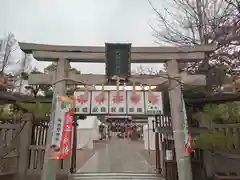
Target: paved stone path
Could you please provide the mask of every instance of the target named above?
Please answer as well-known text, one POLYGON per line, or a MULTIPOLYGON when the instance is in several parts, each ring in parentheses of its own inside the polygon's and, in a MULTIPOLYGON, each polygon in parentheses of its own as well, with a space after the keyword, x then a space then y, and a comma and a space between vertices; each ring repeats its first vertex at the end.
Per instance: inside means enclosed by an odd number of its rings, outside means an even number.
POLYGON ((103 148, 96 152, 78 171, 78 173, 131 173, 154 173, 154 169, 148 164, 146 160, 145 160, 132 148, 130 143, 128 140, 116 139, 112 139, 106 146, 106 148, 103 148))
POLYGON ((72 176, 69 180, 164 180, 163 178, 157 175, 152 173, 153 174, 146 173, 148 174, 134 173, 94 173, 92 174, 89 173, 85 174, 76 174, 72 176))

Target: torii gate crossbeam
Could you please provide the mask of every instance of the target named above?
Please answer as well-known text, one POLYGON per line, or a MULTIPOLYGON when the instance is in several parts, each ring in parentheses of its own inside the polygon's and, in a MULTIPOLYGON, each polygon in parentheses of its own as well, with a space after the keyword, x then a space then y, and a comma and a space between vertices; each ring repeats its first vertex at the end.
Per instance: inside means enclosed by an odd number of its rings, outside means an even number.
MULTIPOLYGON (((27 53, 32 53, 34 57, 38 60, 43 61, 58 61, 58 59, 67 59, 71 62, 105 63, 105 46, 63 46, 49 45, 39 44, 23 43, 19 43, 22 50, 27 53)), ((202 46, 197 46, 191 47, 187 46, 181 47, 131 47, 131 63, 164 63, 168 60, 176 59, 180 62, 195 62, 201 60, 205 58, 205 52, 212 52, 216 48, 215 45, 206 45, 202 46)))

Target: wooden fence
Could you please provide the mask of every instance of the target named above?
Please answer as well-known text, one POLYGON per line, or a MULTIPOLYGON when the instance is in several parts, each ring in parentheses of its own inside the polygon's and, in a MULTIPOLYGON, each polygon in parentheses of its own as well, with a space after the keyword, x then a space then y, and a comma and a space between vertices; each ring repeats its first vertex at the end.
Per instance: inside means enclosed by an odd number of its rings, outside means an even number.
POLYGON ((20 143, 19 142, 19 138, 18 134, 20 133, 21 129, 21 125, 20 123, 4 122, 6 123, 1 122, 0 125, 0 175, 7 175, 16 173, 18 170, 18 160, 19 154, 18 152, 20 143))
MULTIPOLYGON (((46 136, 48 128, 48 122, 43 120, 41 121, 21 121, 21 123, 5 122, 0 122, 0 175, 7 174, 18 174, 18 177, 23 177, 27 174, 40 174, 43 166, 44 154, 45 152, 46 136)), ((215 125, 212 127, 215 131, 220 132, 224 135, 233 137, 232 141, 226 145, 233 152, 240 152, 240 124, 231 124, 227 125, 215 125)), ((161 137, 163 143, 164 149, 170 149, 174 150, 174 144, 172 140, 172 135, 163 134, 161 137)), ((69 161, 61 160, 59 162, 59 174, 69 174, 69 161)), ((171 128, 171 119, 166 117, 162 116, 158 126, 161 126, 165 128, 171 128)), ((201 159, 202 159, 200 151, 199 154, 195 154, 192 158, 193 162, 200 166, 202 165, 201 159)), ((173 160, 172 162, 168 162, 167 167, 172 166, 176 168, 176 162, 173 160)), ((173 173, 168 171, 167 173, 176 177, 173 173)), ((228 153, 229 156, 233 156, 233 154, 228 153)), ((164 157, 165 155, 161 156, 164 157)))
MULTIPOLYGON (((189 120, 189 125, 191 128, 191 133, 195 136, 202 133, 207 132, 215 132, 219 133, 222 137, 226 137, 226 140, 229 139, 229 141, 226 141, 225 147, 221 148, 215 149, 215 153, 219 156, 220 155, 225 157, 225 159, 240 159, 240 123, 236 124, 215 124, 208 128, 200 128, 196 122, 197 121, 189 120)), ((161 115, 155 123, 156 131, 162 135, 160 135, 162 150, 161 157, 165 157, 161 159, 165 159, 166 155, 166 150, 172 150, 173 154, 173 160, 164 160, 160 163, 162 163, 162 172, 164 176, 165 176, 167 180, 178 180, 177 170, 176 157, 175 152, 174 141, 172 135, 172 125, 170 117, 161 115)), ((205 163, 206 158, 204 157, 205 151, 200 149, 196 149, 194 153, 191 154, 191 161, 194 179, 202 180, 206 175, 206 164, 210 165, 209 161, 205 163)), ((213 162, 211 169, 216 172, 223 168, 216 168, 213 162)), ((229 167, 232 167, 232 164, 228 164, 229 167)), ((228 174, 230 172, 223 172, 228 174)), ((224 169, 228 169, 225 166, 224 169)))
MULTIPOLYGON (((34 173, 35 174, 40 174, 43 167, 44 158, 45 152, 45 147, 47 139, 47 134, 49 123, 46 121, 43 120, 38 122, 34 124, 31 124, 31 130, 29 133, 31 138, 29 139, 28 154, 28 160, 27 173, 30 174, 34 173)), ((58 165, 59 171, 58 169, 59 174, 64 173, 68 173, 69 169, 68 165, 66 164, 67 162, 63 160, 59 160, 59 167, 58 165)))
MULTIPOLYGON (((0 163, 1 167, 0 171, 0 175, 11 174, 18 174, 19 180, 21 176, 23 178, 27 175, 40 175, 43 166, 45 151, 46 137, 47 139, 48 122, 43 120, 33 123, 33 121, 25 121, 17 124, 5 123, 0 124, 0 163)), ((59 160, 59 166, 58 175, 64 175, 68 174, 69 170, 69 161, 63 160, 59 160)))
POLYGON ((236 153, 240 153, 240 123, 236 123, 234 124, 214 124, 212 128, 215 132, 219 132, 220 133, 227 138, 228 138, 228 140, 225 147, 227 151, 236 152, 236 153))

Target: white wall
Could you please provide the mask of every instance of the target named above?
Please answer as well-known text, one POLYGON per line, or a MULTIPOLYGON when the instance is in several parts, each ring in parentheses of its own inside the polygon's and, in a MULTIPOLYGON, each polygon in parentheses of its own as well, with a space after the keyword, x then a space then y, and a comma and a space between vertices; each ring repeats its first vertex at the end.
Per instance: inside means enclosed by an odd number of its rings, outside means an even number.
POLYGON ((152 120, 155 118, 153 117, 148 117, 148 124, 144 126, 143 132, 144 146, 146 150, 150 149, 151 150, 155 150, 155 133, 153 131, 153 127, 152 120))
POLYGON ((143 133, 144 139, 144 147, 147 151, 148 149, 152 150, 155 150, 155 133, 152 132, 152 130, 149 130, 149 133, 147 132, 148 130, 146 129, 145 128, 143 133), (149 138, 148 137, 149 134, 149 138))
POLYGON ((77 130, 77 149, 85 148, 89 148, 92 149, 93 147, 93 142, 94 140, 98 140, 100 136, 98 131, 98 127, 99 121, 96 116, 89 116, 84 120, 79 121, 79 126, 77 130))
POLYGON ((78 129, 77 132, 77 149, 86 148, 92 149, 93 147, 93 135, 92 133, 93 129, 78 129))

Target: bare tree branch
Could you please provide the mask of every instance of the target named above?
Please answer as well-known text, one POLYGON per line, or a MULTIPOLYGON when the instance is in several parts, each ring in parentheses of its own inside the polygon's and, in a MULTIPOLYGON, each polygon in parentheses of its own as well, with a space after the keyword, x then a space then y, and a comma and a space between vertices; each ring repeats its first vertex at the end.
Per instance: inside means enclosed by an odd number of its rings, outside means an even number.
POLYGON ((9 33, 5 41, 3 41, 3 56, 0 57, 0 82, 1 80, 0 86, 0 90, 4 90, 5 91, 9 89, 9 87, 12 91, 14 87, 15 89, 15 82, 19 80, 18 78, 22 71, 24 72, 27 67, 30 67, 30 62, 27 58, 27 56, 21 57, 14 57, 12 56, 15 51, 19 50, 20 53, 20 49, 17 41, 12 33, 9 33), (10 70, 11 70, 11 74, 8 74, 10 70), (12 75, 13 73, 14 77, 12 75), (20 69, 19 67, 20 65, 20 69))
POLYGON ((204 72, 211 81, 208 83, 213 84, 217 82, 217 86, 223 83, 216 79, 219 77, 215 73, 220 71, 223 76, 222 70, 217 72, 216 68, 224 68, 225 75, 228 75, 232 68, 239 68, 240 64, 240 2, 236 0, 172 0, 158 1, 161 6, 161 10, 158 10, 151 0, 148 0, 153 10, 156 14, 158 20, 157 24, 149 26, 153 29, 153 35, 159 44, 163 42, 175 45, 189 45, 212 44, 217 44, 217 50, 212 54, 207 55, 206 58, 199 63, 191 63, 186 66, 186 70, 193 72, 204 72))

